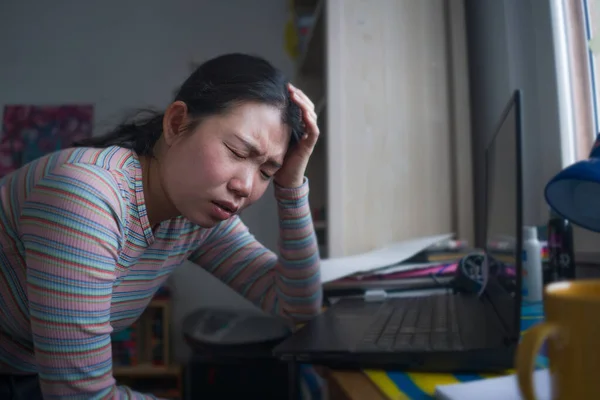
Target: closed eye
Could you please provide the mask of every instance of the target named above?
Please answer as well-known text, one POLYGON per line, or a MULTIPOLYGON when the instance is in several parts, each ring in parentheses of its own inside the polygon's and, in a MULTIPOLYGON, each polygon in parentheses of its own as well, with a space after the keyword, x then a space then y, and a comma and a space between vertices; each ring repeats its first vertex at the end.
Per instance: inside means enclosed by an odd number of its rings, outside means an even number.
MULTIPOLYGON (((225 144, 227 148, 236 159, 243 160, 245 160, 249 157, 244 156, 235 150, 231 147, 229 145, 225 144)), ((262 178, 267 181, 271 179, 274 175, 263 171, 260 172, 262 178)))
POLYGON ((235 150, 228 146, 226 146, 235 157, 239 159, 246 159, 246 157, 245 157, 239 153, 235 151, 235 150))
POLYGON ((262 171, 261 172, 261 176, 266 180, 270 180, 272 177, 273 176, 262 171))

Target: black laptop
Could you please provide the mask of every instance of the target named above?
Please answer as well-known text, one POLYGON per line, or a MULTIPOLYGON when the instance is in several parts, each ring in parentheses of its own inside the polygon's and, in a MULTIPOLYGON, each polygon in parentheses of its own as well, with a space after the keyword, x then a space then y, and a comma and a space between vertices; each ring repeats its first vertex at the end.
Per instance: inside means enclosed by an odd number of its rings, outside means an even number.
POLYGON ((361 298, 344 299, 340 300, 274 348, 274 354, 283 360, 345 368, 374 368, 424 370, 445 372, 502 370, 513 367, 515 353, 520 333, 521 283, 522 219, 521 94, 516 90, 502 113, 500 121, 486 149, 486 197, 485 246, 482 252, 480 269, 483 273, 470 276, 477 285, 459 285, 466 290, 448 289, 445 293, 426 296, 390 298, 380 301, 367 301, 361 298))

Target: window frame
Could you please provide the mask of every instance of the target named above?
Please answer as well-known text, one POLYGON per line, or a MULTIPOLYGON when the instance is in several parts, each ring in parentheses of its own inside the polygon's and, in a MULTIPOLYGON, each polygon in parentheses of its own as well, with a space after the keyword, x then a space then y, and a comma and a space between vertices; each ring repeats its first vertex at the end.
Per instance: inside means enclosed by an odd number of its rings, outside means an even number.
MULTIPOLYGON (((599 76, 595 76, 594 71, 600 59, 594 60, 594 54, 589 45, 593 32, 593 28, 588 0, 551 0, 560 10, 560 21, 555 22, 561 25, 558 29, 563 33, 559 36, 564 42, 566 46, 566 52, 568 75, 567 91, 568 95, 567 103, 569 104, 571 119, 569 138, 572 142, 573 162, 587 159, 596 136, 600 131, 600 118, 599 111, 600 97, 599 76)), ((596 56, 600 58, 600 51, 596 56)))
MULTIPOLYGON (((593 50, 587 45, 589 75, 591 95, 591 99, 592 115, 594 123, 594 132, 600 132, 598 109, 598 105, 600 98, 600 89, 598 86, 598 82, 595 75, 596 60, 594 59, 593 50)), ((583 15, 583 21, 585 33, 586 44, 590 42, 592 38, 592 24, 588 0, 581 0, 583 15)))

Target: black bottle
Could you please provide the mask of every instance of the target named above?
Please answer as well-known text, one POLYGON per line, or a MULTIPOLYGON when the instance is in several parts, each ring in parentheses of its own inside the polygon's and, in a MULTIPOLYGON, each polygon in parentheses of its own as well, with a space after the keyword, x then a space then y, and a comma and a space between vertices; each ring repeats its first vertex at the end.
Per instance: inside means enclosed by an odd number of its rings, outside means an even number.
POLYGON ((573 229, 571 223, 567 220, 551 212, 547 231, 549 258, 548 276, 544 275, 544 283, 555 281, 570 280, 575 279, 575 266, 573 236, 573 229))

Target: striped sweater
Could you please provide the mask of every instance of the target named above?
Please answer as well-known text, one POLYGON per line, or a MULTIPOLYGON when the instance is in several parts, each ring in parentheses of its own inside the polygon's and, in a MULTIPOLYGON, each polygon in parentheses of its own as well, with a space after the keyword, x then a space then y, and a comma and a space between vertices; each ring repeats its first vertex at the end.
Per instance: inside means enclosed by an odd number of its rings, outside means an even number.
POLYGON ((44 398, 146 398, 126 387, 116 386, 112 373, 111 334, 130 326, 141 314, 158 288, 185 259, 195 262, 265 310, 300 320, 314 316, 320 308, 321 294, 318 250, 308 204, 308 182, 296 189, 275 188, 280 220, 280 258, 260 244, 237 216, 209 229, 199 227, 180 217, 163 222, 154 228, 150 226, 144 200, 139 159, 132 151, 118 147, 103 149, 67 149, 43 157, 0 179, 0 373, 39 374, 44 398))

